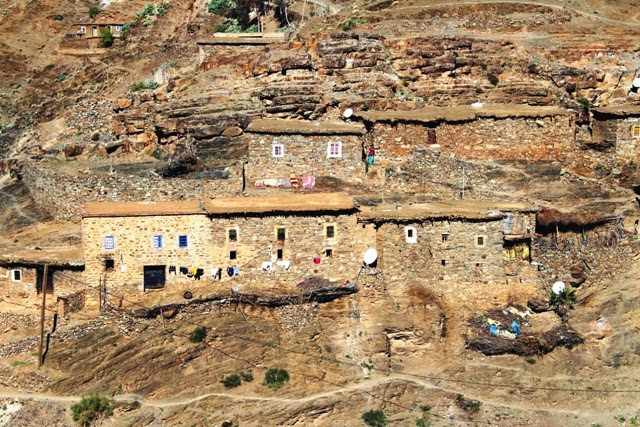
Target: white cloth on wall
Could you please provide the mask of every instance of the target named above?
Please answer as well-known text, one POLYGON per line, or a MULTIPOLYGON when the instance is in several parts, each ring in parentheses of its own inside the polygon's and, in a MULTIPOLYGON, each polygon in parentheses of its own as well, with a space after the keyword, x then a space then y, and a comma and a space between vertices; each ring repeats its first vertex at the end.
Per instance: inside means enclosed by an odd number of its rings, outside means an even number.
POLYGON ((267 271, 272 269, 272 262, 268 261, 264 261, 261 266, 262 270, 267 271))
POLYGON ((289 269, 291 262, 290 260, 281 260, 276 262, 276 265, 281 267, 287 270, 289 269))

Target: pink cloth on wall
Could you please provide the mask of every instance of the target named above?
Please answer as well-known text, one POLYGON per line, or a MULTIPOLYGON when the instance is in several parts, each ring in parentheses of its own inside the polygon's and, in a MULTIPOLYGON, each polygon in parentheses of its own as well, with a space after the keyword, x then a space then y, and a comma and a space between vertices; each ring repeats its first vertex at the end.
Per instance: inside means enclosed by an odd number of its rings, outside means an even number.
POLYGON ((315 257, 313 260, 314 264, 318 265, 319 264, 321 263, 321 258, 319 257, 315 257))
POLYGON ((302 177, 302 188, 305 189, 312 189, 315 185, 316 178, 313 176, 305 176, 307 177, 302 177))

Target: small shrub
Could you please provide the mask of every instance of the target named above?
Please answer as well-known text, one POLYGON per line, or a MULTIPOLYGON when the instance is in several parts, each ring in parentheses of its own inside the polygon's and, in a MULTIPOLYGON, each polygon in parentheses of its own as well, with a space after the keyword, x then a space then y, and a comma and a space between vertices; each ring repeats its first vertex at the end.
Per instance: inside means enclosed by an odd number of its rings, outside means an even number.
POLYGON ((113 413, 113 401, 105 396, 96 394, 83 397, 80 403, 74 404, 71 408, 73 415, 73 420, 83 427, 88 427, 93 421, 102 416, 107 417, 113 413))
POLYGON ((536 362, 537 361, 533 358, 528 358, 527 357, 526 362, 530 364, 535 364, 536 362))
POLYGON ((59 14, 55 14, 53 18, 56 21, 60 21, 64 20, 64 16, 63 15, 58 13, 59 14))
POLYGON ((90 7, 88 13, 90 18, 95 18, 101 11, 101 10, 97 5, 96 7, 95 5, 90 7))
POLYGON ((458 394, 456 398, 456 404, 461 408, 469 415, 474 414, 478 412, 482 404, 480 401, 473 400, 469 400, 465 399, 463 395, 458 394))
POLYGON ((207 335, 207 331, 206 327, 202 326, 200 326, 195 329, 190 336, 189 339, 192 343, 199 343, 204 341, 207 335))
POLYGON ((248 382, 252 382, 254 379, 252 372, 248 371, 250 372, 240 372, 239 376, 240 375, 243 381, 248 382))
POLYGON ((145 16, 142 21, 142 25, 146 27, 147 26, 148 26, 152 23, 151 18, 150 16, 145 16))
POLYGON ((139 82, 137 82, 130 86, 130 92, 134 92, 147 89, 151 89, 152 90, 157 88, 158 86, 157 82, 153 80, 149 79, 147 79, 147 80, 139 82))
POLYGON ((340 29, 342 29, 342 31, 348 31, 353 29, 359 25, 360 24, 365 23, 368 21, 366 19, 358 17, 354 17, 346 19, 339 24, 340 29))
POLYGON ((586 108, 590 106, 590 102, 587 98, 583 97, 581 97, 576 100, 576 101, 582 106, 586 108))
POLYGON ((555 305, 560 304, 564 305, 569 308, 573 308, 573 306, 576 301, 576 297, 575 290, 570 287, 566 287, 560 294, 551 293, 550 305, 555 305))
POLYGON ((487 76, 487 78, 492 85, 494 86, 498 85, 499 81, 499 77, 496 75, 492 73, 488 73, 487 76))
POLYGON ((242 380, 240 375, 235 373, 225 376, 221 381, 226 389, 235 388, 241 385, 242 380))
POLYGON ((91 141, 97 142, 100 138, 100 132, 98 131, 94 131, 90 136, 91 141))
POLYGON ((165 15, 169 8, 169 4, 168 2, 163 0, 156 8, 157 15, 163 16, 161 15, 165 15))
POLYGON ((121 28, 121 34, 123 34, 129 31, 133 25, 131 22, 126 22, 121 28))
POLYGON ((150 3, 146 5, 143 11, 143 13, 145 16, 149 16, 156 15, 157 11, 156 6, 152 3, 150 3))
POLYGON ((52 69, 56 66, 53 64, 49 64, 44 67, 44 71, 47 71, 52 69))
POLYGON ((289 381, 290 377, 288 371, 280 368, 270 368, 266 371, 264 380, 262 384, 274 390, 281 388, 285 383, 289 381))
POLYGON ((211 0, 206 4, 206 8, 207 12, 218 15, 222 16, 226 16, 238 7, 237 3, 233 0, 211 0))
POLYGON ((70 74, 66 71, 57 75, 56 76, 56 81, 58 82, 62 82, 69 78, 70 76, 70 74))
POLYGON ((102 31, 100 37, 100 42, 101 46, 107 48, 112 46, 114 41, 114 36, 110 29, 111 28, 105 27, 102 31))
POLYGON ((380 410, 370 410, 363 413, 362 416, 363 421, 369 426, 374 427, 385 427, 388 423, 384 411, 380 410))

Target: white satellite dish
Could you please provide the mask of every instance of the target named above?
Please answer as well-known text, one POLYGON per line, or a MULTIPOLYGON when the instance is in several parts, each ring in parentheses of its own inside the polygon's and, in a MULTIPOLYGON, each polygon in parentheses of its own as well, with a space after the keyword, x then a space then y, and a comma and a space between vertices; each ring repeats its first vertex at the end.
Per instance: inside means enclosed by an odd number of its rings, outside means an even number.
POLYGON ((638 88, 640 88, 640 78, 635 78, 632 83, 633 87, 638 88))
POLYGON ((474 108, 480 108, 484 106, 484 103, 480 102, 475 102, 470 105, 474 108))
POLYGON ((565 283, 561 281, 556 281, 552 286, 552 292, 556 295, 558 295, 564 291, 565 287, 565 283))
POLYGON ((344 118, 350 118, 353 114, 353 110, 351 108, 347 108, 343 113, 344 118))
POLYGON ((377 259, 378 255, 376 249, 372 248, 367 250, 364 254, 363 259, 365 264, 370 265, 374 263, 377 259))

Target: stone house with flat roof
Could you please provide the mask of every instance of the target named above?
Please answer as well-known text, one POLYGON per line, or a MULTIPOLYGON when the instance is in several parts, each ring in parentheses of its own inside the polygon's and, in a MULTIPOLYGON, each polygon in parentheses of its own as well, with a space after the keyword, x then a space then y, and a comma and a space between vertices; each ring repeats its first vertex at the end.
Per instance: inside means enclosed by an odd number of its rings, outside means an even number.
POLYGON ((447 202, 436 202, 424 204, 379 206, 375 209, 364 211, 359 214, 359 223, 375 224, 376 230, 377 270, 383 274, 388 286, 407 286, 413 283, 420 283, 433 290, 441 292, 461 291, 475 285, 485 289, 478 295, 494 296, 499 288, 506 289, 510 286, 523 283, 531 284, 535 278, 534 270, 528 268, 532 257, 531 242, 535 227, 535 210, 523 204, 468 200, 456 200, 447 202))
POLYGON ((386 166, 403 163, 416 147, 430 147, 461 158, 484 160, 517 159, 538 160, 563 160, 574 146, 575 136, 574 115, 570 111, 556 107, 543 107, 509 104, 496 104, 477 107, 470 106, 440 107, 430 106, 419 110, 403 111, 372 111, 356 112, 354 116, 366 123, 370 131, 370 136, 376 148, 376 161, 386 166))
POLYGON ((334 177, 351 182, 363 181, 365 171, 363 159, 362 137, 366 131, 363 125, 358 123, 330 122, 276 119, 258 119, 251 122, 246 130, 248 149, 246 170, 247 186, 254 185, 257 180, 310 176, 325 176, 334 177))
POLYGON ((87 283, 104 283, 108 293, 122 297, 140 296, 142 292, 165 289, 167 294, 181 295, 183 291, 201 289, 210 293, 223 284, 225 288, 254 284, 262 289, 283 284, 290 286, 310 276, 319 276, 336 281, 352 279, 359 271, 361 254, 367 249, 366 241, 354 235, 358 227, 353 200, 342 193, 311 193, 251 197, 217 198, 195 201, 141 203, 91 202, 84 205, 82 223, 87 283))
POLYGON ((611 151, 616 157, 632 159, 637 159, 640 155, 640 105, 617 105, 619 106, 602 107, 591 110, 593 117, 591 123, 591 140, 590 145, 602 151, 611 151))
POLYGON ((66 247, 44 248, 35 248, 10 250, 0 254, 0 298, 2 302, 3 310, 10 311, 14 308, 33 314, 39 313, 39 308, 41 304, 45 270, 44 266, 47 265, 47 281, 45 290, 47 294, 47 307, 54 312, 61 302, 62 315, 83 308, 86 288, 83 278, 84 265, 82 247, 66 247))

